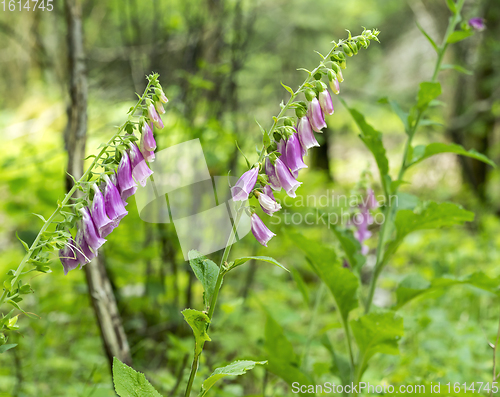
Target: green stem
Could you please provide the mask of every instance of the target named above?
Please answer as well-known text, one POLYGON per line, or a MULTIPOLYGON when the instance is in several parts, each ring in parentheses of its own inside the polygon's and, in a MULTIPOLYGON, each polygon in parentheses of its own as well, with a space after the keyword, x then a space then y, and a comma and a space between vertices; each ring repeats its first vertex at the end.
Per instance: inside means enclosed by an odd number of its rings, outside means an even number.
MULTIPOLYGON (((219 292, 221 288, 224 276, 227 270, 226 265, 237 230, 237 227, 240 221, 243 209, 243 204, 242 202, 237 211, 236 216, 230 235, 223 253, 219 267, 218 275, 214 291, 210 304, 208 314, 209 319, 212 320, 217 302, 219 292)), ((192 388, 198 369, 199 359, 204 347, 204 341, 198 354, 195 349, 195 352, 188 381, 185 392, 185 397, 189 397, 191 393, 192 388)))
MULTIPOLYGON (((102 149, 82 176, 74 185, 59 204, 56 209, 43 225, 28 251, 22 260, 15 272, 14 277, 10 283, 14 287, 26 264, 31 258, 45 232, 59 214, 62 209, 69 201, 82 182, 84 182, 97 163, 105 152, 108 146, 118 137, 125 127, 127 123, 124 123, 102 149)), ((152 83, 150 80, 147 86, 145 89, 143 94, 135 106, 130 114, 133 115, 145 98, 152 83)), ((5 288, 0 299, 0 306, 4 303, 7 297, 8 292, 5 288)))

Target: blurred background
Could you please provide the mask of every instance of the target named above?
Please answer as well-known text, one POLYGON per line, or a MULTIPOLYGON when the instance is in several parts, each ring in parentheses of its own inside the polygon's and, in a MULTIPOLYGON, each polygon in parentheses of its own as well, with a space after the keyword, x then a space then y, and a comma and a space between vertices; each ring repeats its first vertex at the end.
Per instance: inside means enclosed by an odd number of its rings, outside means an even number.
MULTIPOLYGON (((239 175, 247 167, 234 142, 254 161, 261 136, 256 120, 268 129, 287 94, 279 81, 296 89, 306 76, 296 68, 314 68, 320 60, 314 49, 325 54, 331 47, 330 41, 346 37, 345 28, 358 35, 363 27, 381 29, 380 40, 348 61, 340 93, 349 104, 361 110, 383 135, 393 174, 398 170, 405 134, 397 117, 378 99, 389 96, 408 109, 416 95, 418 83, 431 77, 436 54, 416 26, 417 21, 439 42, 450 16, 444 0, 317 0, 313 2, 305 0, 55 0, 52 10, 7 10, 0 9, 0 225, 1 275, 18 265, 24 253, 14 232, 31 244, 42 223, 31 213, 50 215, 67 188, 66 170, 71 168, 75 122, 87 133, 77 137, 88 155, 111 136, 146 85, 145 75, 157 71, 169 101, 164 117, 165 129, 155 131, 158 149, 199 137, 212 175, 239 175), (87 121, 75 120, 75 109, 85 113, 87 121)), ((184 324, 180 311, 186 307, 202 309, 202 289, 184 260, 173 225, 143 223, 132 199, 128 215, 108 240, 99 257, 98 275, 79 269, 64 276, 62 265, 54 257, 51 274, 38 275, 30 281, 35 293, 26 297, 24 309, 40 318, 20 316, 21 332, 9 334, 9 342, 20 346, 0 355, 0 396, 113 396, 109 358, 116 354, 143 373, 163 395, 179 396, 188 375, 192 351, 191 330, 184 324), (92 291, 104 292, 106 307, 101 309, 92 291)), ((329 352, 319 342, 326 332, 343 348, 340 327, 331 296, 324 298, 311 328, 312 307, 320 284, 299 250, 286 238, 286 229, 294 228, 328 244, 336 245, 334 234, 323 225, 286 225, 283 214, 281 224, 267 223, 277 235, 265 250, 249 235, 235 246, 233 254, 271 255, 293 271, 290 275, 269 264, 249 262, 226 277, 210 338, 203 355, 198 380, 210 374, 214 368, 237 358, 266 359, 264 324, 268 312, 278 321, 299 355, 309 348, 307 370, 320 379, 331 381, 329 352)), ((441 154, 412 169, 402 190, 428 199, 456 202, 477 213, 475 221, 462 228, 419 232, 409 237, 383 274, 374 300, 378 307, 394 305, 394 288, 405 275, 417 273, 428 279, 449 274, 460 276, 480 269, 492 277, 498 276, 500 233, 500 174, 486 164, 441 154)), ((499 312, 498 301, 490 294, 465 286, 458 286, 420 298, 399 311, 406 325, 400 356, 379 356, 364 380, 394 383, 491 381, 491 350, 486 342, 496 335, 499 312)), ((431 111, 430 122, 416 138, 416 144, 432 141, 455 142, 488 155, 497 163, 500 158, 500 3, 496 0, 466 0, 465 18, 486 17, 487 30, 451 47, 446 63, 460 63, 474 75, 460 74, 450 69, 441 73, 443 105, 431 111)), ((300 195, 350 194, 365 169, 373 172, 375 192, 381 193, 375 164, 357 136, 359 132, 340 102, 334 97, 335 114, 327 119, 329 127, 318 139, 322 146, 307 157, 308 168, 301 176, 300 195)), ((261 367, 245 376, 219 384, 217 396, 286 396, 287 384, 261 367)), ((367 276, 374 259, 375 242, 368 240, 367 276)), ((289 214, 309 210, 286 200, 289 214)), ((218 264, 221 252, 209 256, 218 264)))

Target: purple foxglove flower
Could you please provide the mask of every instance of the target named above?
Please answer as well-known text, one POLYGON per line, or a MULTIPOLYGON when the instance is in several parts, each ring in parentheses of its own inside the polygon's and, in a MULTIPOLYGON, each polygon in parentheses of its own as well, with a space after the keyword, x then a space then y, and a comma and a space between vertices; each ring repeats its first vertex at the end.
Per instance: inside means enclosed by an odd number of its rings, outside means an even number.
POLYGON ((362 211, 355 216, 356 223, 355 221, 356 230, 354 234, 355 238, 359 241, 362 247, 362 254, 365 255, 369 252, 369 247, 362 243, 372 236, 372 233, 368 230, 368 226, 373 223, 373 219, 370 213, 368 208, 362 206, 361 210, 362 211))
POLYGON ((288 196, 295 198, 296 196, 295 192, 297 188, 302 184, 296 180, 292 174, 289 168, 278 158, 275 163, 275 170, 280 184, 285 190, 288 196))
POLYGON ((282 187, 276 174, 275 166, 274 166, 269 158, 266 158, 265 167, 265 171, 267 175, 269 178, 270 186, 275 190, 280 191, 282 187))
POLYGON ((147 151, 154 151, 156 148, 156 144, 153 133, 152 129, 152 125, 148 124, 149 123, 144 123, 142 130, 141 142, 143 142, 144 149, 147 151))
POLYGON ((106 237, 114 228, 113 223, 106 214, 104 199, 103 195, 95 183, 91 186, 95 193, 92 204, 92 218, 97 229, 101 237, 106 237))
POLYGON ((307 116, 304 116, 298 120, 298 125, 297 127, 299 140, 302 146, 303 150, 307 152, 308 149, 312 147, 318 147, 320 146, 315 137, 308 119, 307 116))
POLYGON ((307 168, 307 165, 305 165, 302 158, 303 156, 303 150, 298 137, 298 133, 293 133, 289 138, 286 144, 286 155, 287 165, 293 173, 298 173, 299 170, 303 168, 307 168))
POLYGON ((156 101, 158 102, 155 102, 155 106, 157 113, 162 114, 166 113, 165 112, 165 110, 161 102, 160 101, 156 101))
POLYGON ((147 179, 154 173, 148 166, 145 161, 143 156, 138 147, 134 143, 130 143, 129 157, 131 162, 132 174, 133 178, 138 182, 144 187, 146 185, 147 179))
POLYGON ((59 251, 59 257, 61 262, 63 266, 65 275, 71 270, 75 269, 81 264, 75 252, 75 243, 72 236, 68 241, 64 248, 59 251))
POLYGON ((113 223, 115 227, 119 225, 118 224, 123 217, 129 213, 125 208, 124 203, 116 186, 115 186, 106 174, 104 177, 106 184, 104 195, 105 207, 106 213, 113 223))
POLYGON ((486 29, 485 21, 484 19, 479 17, 476 17, 469 20, 469 25, 474 29, 478 31, 482 31, 486 29))
POLYGON ((327 127, 320 104, 317 98, 313 98, 309 106, 308 113, 308 117, 312 127, 315 132, 321 132, 321 129, 327 127))
POLYGON ((319 93, 319 101, 321 108, 323 112, 329 115, 331 115, 334 113, 334 109, 332 99, 330 94, 328 90, 326 89, 319 93))
POLYGON ((255 167, 244 173, 237 182, 236 185, 231 188, 232 197, 234 201, 243 201, 248 199, 249 195, 252 191, 256 183, 258 176, 258 168, 255 167))
POLYGON ((162 129, 164 126, 160 116, 158 114, 156 110, 155 111, 155 107, 151 102, 148 106, 148 114, 150 119, 157 128, 162 129))
POLYGON ((125 201, 137 191, 137 185, 132 177, 132 173, 130 161, 128 154, 126 152, 122 152, 122 157, 118 167, 117 176, 118 184, 120 192, 121 198, 125 201))
POLYGON ((339 80, 336 78, 335 78, 329 82, 330 86, 330 87, 334 93, 334 94, 338 95, 340 92, 340 87, 339 80))
POLYGON ((280 158, 285 164, 289 164, 287 163, 286 154, 286 149, 287 141, 283 139, 282 139, 278 142, 277 143, 277 149, 276 151, 281 154, 280 158))
POLYGON ((258 216, 255 212, 251 217, 251 229, 253 234, 259 243, 267 247, 267 244, 272 237, 276 236, 276 234, 272 233, 258 216))
POLYGON ((258 193, 258 200, 264 212, 268 215, 273 216, 274 212, 281 210, 281 204, 277 203, 275 199, 270 186, 266 185, 263 190, 263 193, 258 193))
POLYGON ((144 138, 143 140, 144 135, 142 133, 141 135, 140 146, 140 150, 144 158, 147 162, 153 162, 155 158, 155 154, 154 151, 149 151, 145 149, 144 144, 144 138))
POLYGON ((373 189, 372 190, 371 188, 367 190, 366 207, 370 210, 372 210, 378 207, 378 203, 375 197, 373 189))
POLYGON ((84 236, 83 224, 80 220, 77 227, 78 229, 75 239, 75 243, 76 247, 75 249, 77 257, 81 265, 82 266, 91 261, 96 255, 90 248, 84 236))
POLYGON ((82 221, 82 227, 85 239, 89 247, 95 252, 107 241, 100 236, 97 230, 88 209, 86 207, 79 210, 83 216, 82 221))

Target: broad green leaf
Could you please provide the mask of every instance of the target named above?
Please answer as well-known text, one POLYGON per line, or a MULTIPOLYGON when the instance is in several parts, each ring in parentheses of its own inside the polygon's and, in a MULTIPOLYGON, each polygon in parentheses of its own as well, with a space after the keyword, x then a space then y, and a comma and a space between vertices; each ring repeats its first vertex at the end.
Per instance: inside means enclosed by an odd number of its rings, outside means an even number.
POLYGON ((427 39, 430 43, 436 52, 437 53, 439 53, 439 49, 437 45, 433 39, 430 36, 421 26, 417 21, 417 26, 421 32, 427 39))
POLYGON ((456 14, 457 12, 457 8, 455 2, 452 0, 446 0, 447 4, 448 7, 453 14, 456 14))
POLYGON ((376 353, 380 353, 396 355, 399 354, 398 343, 404 332, 403 323, 403 319, 393 312, 375 312, 363 316, 350 322, 354 337, 356 341, 364 363, 376 353))
POLYGON ((396 235, 394 239, 388 243, 383 262, 387 263, 388 258, 395 252, 405 237, 413 231, 438 228, 462 224, 466 222, 471 222, 474 218, 474 213, 470 212, 455 204, 451 203, 444 203, 428 202, 422 207, 417 207, 415 210, 403 209, 398 210, 395 221, 396 235))
POLYGON ((198 355, 202 352, 204 342, 211 340, 207 333, 208 325, 210 324, 210 320, 208 316, 204 313, 193 309, 184 309, 182 313, 186 321, 190 326, 192 328, 195 339, 195 354, 198 355))
POLYGON ((470 285, 483 290, 487 291, 496 295, 500 295, 500 276, 494 279, 481 272, 476 272, 465 277, 458 278, 450 277, 444 277, 435 279, 430 282, 426 280, 420 275, 410 275, 401 281, 396 290, 396 294, 397 302, 394 308, 398 309, 413 299, 423 294, 434 290, 446 288, 455 285, 470 285))
POLYGON ((113 375, 113 381, 116 393, 121 397, 162 397, 149 382, 142 373, 136 371, 122 362, 114 356, 112 369, 113 375))
POLYGON ((441 87, 440 83, 436 82, 421 82, 418 94, 418 100, 417 107, 422 109, 428 106, 430 102, 436 98, 441 95, 441 87))
POLYGON ((192 269, 198 279, 202 284, 204 289, 204 293, 203 297, 205 306, 207 307, 209 306, 214 292, 219 271, 219 267, 212 261, 208 259, 197 251, 191 250, 188 254, 189 262, 192 269))
POLYGON ((213 373, 204 381, 202 385, 202 389, 199 395, 201 397, 205 396, 209 389, 219 380, 227 376, 236 376, 243 375, 249 370, 253 369, 257 364, 262 365, 267 364, 267 361, 260 361, 260 362, 245 360, 239 360, 241 361, 236 361, 226 366, 215 369, 213 373))
POLYGON ((329 246, 323 245, 314 240, 310 240, 299 234, 292 232, 286 233, 298 248, 299 248, 305 253, 309 263, 315 272, 327 286, 331 292, 335 301, 337 307, 343 319, 346 320, 350 311, 358 306, 357 292, 358 286, 358 280, 351 270, 343 267, 333 248, 329 246))
POLYGON ((441 66, 441 70, 452 69, 453 69, 461 73, 463 73, 467 75, 473 75, 473 72, 459 65, 453 64, 444 64, 441 66))
POLYGON ((449 37, 448 36, 447 43, 452 44, 463 40, 473 35, 474 34, 472 30, 470 31, 457 31, 453 32, 449 37))
POLYGON ((410 160, 410 165, 414 165, 434 155, 442 153, 453 153, 473 158, 486 163, 492 166, 492 167, 496 167, 495 163, 489 159, 484 155, 472 149, 468 151, 460 145, 456 144, 436 143, 438 142, 425 145, 419 145, 413 148, 411 162, 410 160))
POLYGON ((409 123, 408 119, 409 113, 405 112, 399 105, 396 101, 388 99, 387 97, 383 97, 385 98, 381 98, 378 102, 382 103, 389 104, 394 113, 397 115, 404 125, 405 131, 407 134, 409 131, 409 123))
POLYGON ((305 303, 308 307, 310 304, 310 299, 308 290, 307 286, 305 282, 300 274, 300 272, 293 268, 291 270, 292 277, 294 278, 298 288, 301 293, 305 303))
POLYGON ((346 103, 340 98, 341 101, 349 111, 361 131, 360 137, 367 147, 372 153, 379 169, 381 180, 385 192, 389 192, 389 186, 387 186, 387 181, 386 177, 389 171, 389 165, 382 139, 382 134, 367 123, 363 115, 356 110, 348 107, 346 103))
MULTIPOLYGON (((265 327, 265 348, 269 356, 268 365, 268 370, 281 378, 290 385, 294 382, 298 382, 301 384, 311 384, 312 382, 309 376, 300 370, 300 359, 294 351, 293 346, 284 334, 282 327, 268 314, 265 327)), ((306 393, 300 393, 297 395, 311 395, 306 393)))
POLYGON ((281 268, 286 271, 289 271, 286 268, 273 258, 265 256, 247 256, 245 257, 239 258, 234 261, 234 262, 230 267, 231 269, 241 265, 250 260, 264 261, 265 262, 271 263, 281 268))
POLYGON ((332 362, 331 373, 339 377, 344 385, 348 384, 350 379, 351 371, 350 365, 348 359, 342 355, 336 352, 330 340, 326 334, 324 334, 321 340, 322 343, 329 352, 332 358, 332 362))
POLYGON ((339 241, 342 248, 344 252, 351 267, 357 269, 361 268, 365 262, 366 257, 361 254, 361 246, 358 240, 354 236, 353 231, 346 229, 341 229, 335 225, 331 225, 333 231, 339 241))
POLYGON ((0 347, 0 354, 4 353, 9 350, 17 346, 17 344, 5 344, 1 346, 0 347))

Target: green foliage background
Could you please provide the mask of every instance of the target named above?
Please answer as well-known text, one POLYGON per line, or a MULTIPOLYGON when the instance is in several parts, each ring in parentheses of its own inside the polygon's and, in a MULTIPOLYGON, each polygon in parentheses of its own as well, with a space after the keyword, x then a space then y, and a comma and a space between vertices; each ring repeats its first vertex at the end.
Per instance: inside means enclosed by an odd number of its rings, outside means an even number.
MULTIPOLYGON (((417 84, 431 76, 435 53, 415 25, 416 19, 435 37, 442 35, 449 12, 444 1, 390 0, 316 1, 156 0, 151 2, 90 0, 82 2, 89 85, 89 155, 123 122, 136 92, 143 92, 145 74, 156 70, 169 99, 164 128, 157 136, 158 149, 199 137, 212 175, 240 174, 246 165, 235 149, 234 140, 250 155, 261 138, 255 119, 267 127, 286 95, 279 81, 295 88, 303 78, 297 67, 312 68, 318 61, 313 50, 328 51, 330 41, 345 36, 345 28, 357 33, 361 26, 380 28, 380 42, 348 62, 341 88, 342 98, 365 114, 369 122, 382 132, 391 167, 401 154, 404 131, 397 116, 376 100, 387 96, 405 105, 417 95, 417 84)), ((66 123, 67 85, 64 10, 62 2, 51 12, 0 12, 0 132, 0 225, 1 275, 18 264, 24 253, 14 234, 31 243, 41 224, 32 213, 49 214, 64 193, 66 155, 62 138, 66 123)), ((240 359, 269 361, 273 348, 288 365, 295 363, 319 383, 339 380, 331 374, 331 354, 322 342, 327 334, 336 350, 345 351, 333 298, 320 288, 319 280, 294 242, 293 233, 305 234, 309 239, 335 247, 338 239, 325 225, 289 225, 293 214, 311 211, 303 201, 286 200, 280 225, 268 224, 277 235, 265 250, 249 235, 235 246, 235 255, 272 256, 293 272, 288 274, 272 264, 248 262, 227 276, 202 360, 195 391, 216 367, 240 359), (290 344, 274 346, 274 338, 283 332, 290 344), (323 294, 315 317, 313 307, 318 294, 323 294)), ((180 313, 184 307, 203 308, 202 289, 181 254, 174 227, 142 223, 132 200, 127 216, 109 238, 103 250, 137 369, 165 396, 174 388, 178 377, 187 378, 193 338, 180 313)), ((9 342, 20 346, 0 355, 0 396, 114 396, 110 372, 86 288, 83 271, 75 270, 65 277, 58 259, 53 259, 52 274, 35 276, 30 282, 35 293, 27 297, 24 309, 39 316, 36 320, 21 315, 22 332, 9 334, 9 342)), ((492 351, 487 342, 495 339, 500 311, 496 295, 466 284, 433 290, 399 309, 405 328, 397 356, 378 355, 367 369, 365 381, 397 384, 491 381, 492 351)), ((452 154, 430 158, 410 171, 402 191, 438 201, 453 201, 476 213, 475 221, 461 227, 410 234, 385 270, 375 296, 375 305, 386 308, 396 305, 396 286, 410 274, 429 280, 450 275, 459 278, 480 270, 492 278, 498 277, 500 234, 499 172, 488 169, 482 187, 470 185, 464 165, 452 154)), ((376 166, 358 137, 358 130, 346 109, 334 98, 336 110, 321 141, 329 149, 309 156, 300 195, 349 194, 366 167, 373 172, 376 192, 381 192, 376 166)), ((463 95, 468 107, 478 103, 477 90, 498 86, 500 43, 493 38, 500 14, 488 1, 467 3, 465 15, 473 17, 488 9, 496 25, 450 54, 447 64, 464 58, 468 69, 479 70, 486 61, 494 65, 492 74, 461 77, 451 70, 442 74, 444 106, 431 112, 432 121, 447 125, 457 122, 456 95, 463 95)), ((466 147, 485 152, 498 164, 500 102, 497 89, 459 132, 466 147), (479 147, 486 136, 487 148, 479 147)), ((218 396, 289 396, 289 385, 267 369, 283 364, 270 361, 268 366, 259 366, 244 376, 218 382, 210 392, 218 396)), ((450 129, 431 123, 414 143, 451 142, 450 129)), ((367 266, 373 265, 375 244, 371 240, 367 266)), ((320 210, 337 213, 341 208, 328 204, 320 210)), ((218 263, 220 252, 208 257, 218 263)))

